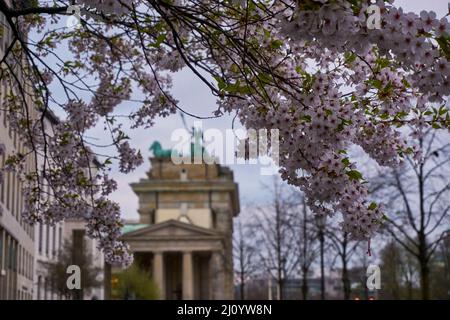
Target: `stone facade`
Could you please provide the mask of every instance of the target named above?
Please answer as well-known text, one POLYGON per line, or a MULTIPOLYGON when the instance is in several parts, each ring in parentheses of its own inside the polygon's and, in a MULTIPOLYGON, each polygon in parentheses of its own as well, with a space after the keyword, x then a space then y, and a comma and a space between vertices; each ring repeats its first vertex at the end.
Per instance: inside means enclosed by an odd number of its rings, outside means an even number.
MULTIPOLYGON (((34 227, 24 222, 21 215, 24 205, 24 200, 22 190, 22 183, 15 172, 6 172, 4 176, 4 181, 0 185, 0 300, 32 300, 33 292, 34 246, 34 227)), ((6 117, 5 107, 8 95, 16 95, 18 91, 3 78, 0 82, 0 143, 4 144, 6 149, 6 155, 0 156, 0 168, 4 167, 7 156, 19 152, 26 155, 29 151, 19 136, 11 127, 6 117)), ((13 35, 4 15, 0 12, 1 33, 0 38, 0 56, 4 57, 5 51, 13 41, 13 35)), ((28 156, 25 165, 27 172, 35 172, 35 156, 28 156)), ((35 119, 38 115, 36 108, 30 108, 29 113, 30 118, 35 119)), ((33 106, 34 102, 27 96, 27 106, 33 106)), ((8 0, 6 4, 10 6, 12 2, 8 0)))
POLYGON ((158 288, 161 299, 233 299, 232 219, 239 213, 238 187, 234 180, 232 170, 218 165, 196 164, 184 164, 176 165, 166 158, 151 158, 151 168, 147 178, 130 185, 139 198, 139 222, 125 227, 123 239, 129 244, 137 262, 146 259, 158 288))

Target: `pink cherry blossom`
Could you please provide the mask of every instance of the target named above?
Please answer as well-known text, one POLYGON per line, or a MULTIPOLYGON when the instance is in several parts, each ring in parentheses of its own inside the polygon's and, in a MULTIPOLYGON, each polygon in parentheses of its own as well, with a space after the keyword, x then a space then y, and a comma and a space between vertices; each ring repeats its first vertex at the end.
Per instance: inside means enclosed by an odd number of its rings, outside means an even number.
POLYGON ((110 262, 129 264, 132 260, 127 248, 119 239, 122 225, 119 206, 107 198, 117 187, 108 170, 117 162, 121 173, 128 173, 144 162, 141 153, 134 146, 121 119, 130 119, 132 128, 152 126, 159 117, 167 117, 184 108, 172 95, 172 73, 189 68, 216 97, 217 107, 212 116, 232 113, 248 129, 280 129, 280 175, 289 183, 301 189, 307 196, 308 204, 316 215, 325 217, 340 212, 342 228, 358 239, 371 239, 383 223, 383 206, 370 204, 365 180, 359 170, 360 164, 346 152, 356 144, 381 166, 398 166, 408 157, 421 160, 417 140, 425 130, 432 128, 450 129, 447 110, 433 111, 433 103, 446 104, 450 92, 448 38, 450 27, 448 17, 438 18, 434 12, 409 13, 395 7, 391 1, 376 1, 382 12, 382 30, 367 28, 367 2, 352 5, 346 0, 304 2, 300 1, 260 2, 243 10, 245 3, 236 4, 236 9, 217 1, 142 1, 78 0, 78 4, 91 13, 77 30, 60 29, 59 20, 67 18, 65 7, 56 5, 55 14, 39 14, 49 11, 44 2, 37 4, 36 13, 25 16, 20 12, 8 11, 23 31, 32 30, 34 37, 19 39, 17 49, 11 51, 2 64, 2 79, 24 94, 10 95, 3 105, 9 125, 24 143, 29 153, 8 155, 8 165, 0 170, 14 170, 23 182, 26 202, 23 217, 28 221, 54 223, 69 218, 80 218, 87 222, 89 235, 97 239, 110 262), (42 124, 41 117, 30 117, 29 112, 50 114, 53 110, 62 116, 47 127, 42 124), (89 129, 103 127, 109 143, 100 145, 88 135, 89 129), (30 174, 25 163, 32 157, 42 159, 45 169, 30 174), (28 62, 18 78, 15 72, 23 58, 28 62), (32 79, 32 84, 23 87, 22 76, 32 79), (57 54, 68 47, 67 57, 57 54), (30 107, 29 101, 35 102, 37 109, 30 107))

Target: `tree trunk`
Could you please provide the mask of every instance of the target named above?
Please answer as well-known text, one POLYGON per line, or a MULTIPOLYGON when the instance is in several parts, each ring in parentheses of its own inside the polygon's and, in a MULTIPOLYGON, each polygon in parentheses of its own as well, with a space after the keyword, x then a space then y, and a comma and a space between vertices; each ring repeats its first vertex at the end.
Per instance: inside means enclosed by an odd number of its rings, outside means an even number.
POLYGON ((280 278, 278 280, 278 298, 279 300, 283 300, 284 296, 283 298, 283 280, 284 279, 280 278))
POLYGON ((307 226, 307 209, 305 198, 302 199, 303 211, 303 223, 302 221, 303 227, 303 256, 302 275, 303 279, 302 280, 302 294, 303 300, 307 300, 308 296, 308 283, 307 279, 308 271, 309 268, 306 259, 307 261, 307 256, 308 252, 307 251, 308 247, 307 226))
POLYGON ((325 300, 325 284, 324 265, 324 237, 323 230, 320 230, 320 259, 321 279, 321 300, 325 300))
POLYGON ((430 299, 429 294, 430 289, 429 288, 429 269, 428 264, 426 260, 419 259, 420 266, 421 286, 421 290, 422 300, 428 300, 430 299))
MULTIPOLYGON (((423 173, 424 165, 422 162, 419 167, 419 193, 420 215, 420 227, 418 237, 419 244, 418 257, 420 268, 421 287, 422 299, 425 300, 429 300, 429 280, 428 253, 427 241, 426 237, 425 228, 426 228, 425 223, 426 213, 425 208, 424 177, 423 173)), ((423 142, 421 138, 420 142, 421 148, 423 142)))
POLYGON ((302 289, 302 296, 303 300, 307 300, 308 296, 308 289, 307 274, 307 270, 304 269, 306 268, 301 268, 303 269, 302 272, 303 276, 302 283, 301 291, 302 289))
MULTIPOLYGON (((368 300, 369 298, 369 290, 366 284, 367 283, 363 283, 364 291, 364 296, 365 300, 368 300)), ((367 269, 366 267, 365 270, 367 269)))
POLYGON ((347 262, 345 258, 345 256, 342 260, 343 267, 342 272, 342 278, 343 288, 344 300, 348 300, 350 299, 351 291, 350 282, 348 273, 347 262))
POLYGON ((278 280, 277 278, 278 288, 278 299, 283 301, 283 278, 284 258, 282 255, 282 248, 281 219, 281 210, 278 196, 278 192, 276 189, 276 194, 277 196, 275 202, 276 225, 276 240, 277 262, 277 272, 278 280))
POLYGON ((241 277, 240 294, 240 298, 241 300, 245 300, 245 286, 243 272, 241 273, 241 277))
POLYGON ((410 281, 409 280, 407 284, 408 292, 408 299, 411 300, 412 300, 413 296, 412 291, 412 282, 410 281))
POLYGON ((242 234, 242 229, 240 229, 241 235, 239 247, 240 251, 240 257, 239 255, 240 261, 239 260, 240 266, 240 299, 243 300, 245 299, 245 284, 244 286, 245 277, 244 272, 245 274, 244 255, 244 246, 242 234))

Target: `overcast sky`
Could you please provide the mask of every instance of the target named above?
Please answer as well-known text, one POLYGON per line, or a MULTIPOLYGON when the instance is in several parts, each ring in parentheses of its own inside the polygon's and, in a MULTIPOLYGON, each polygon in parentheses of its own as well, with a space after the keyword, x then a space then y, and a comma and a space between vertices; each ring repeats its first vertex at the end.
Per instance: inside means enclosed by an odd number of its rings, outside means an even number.
MULTIPOLYGON (((148 159, 151 154, 148 150, 151 143, 156 140, 160 141, 164 148, 169 148, 175 144, 169 140, 173 130, 184 127, 179 114, 163 119, 159 119, 154 127, 148 129, 132 130, 130 135, 133 146, 140 149, 145 159, 145 163, 134 172, 127 175, 119 174, 115 168, 112 173, 118 182, 119 188, 111 197, 121 204, 122 214, 125 219, 137 219, 138 198, 130 188, 129 184, 145 177, 150 165, 148 159)), ((187 111, 200 116, 209 116, 216 108, 215 99, 206 87, 187 70, 174 75, 174 95, 180 101, 180 105, 187 111)), ((239 183, 241 203, 243 205, 250 203, 263 202, 267 199, 267 191, 261 187, 261 182, 269 182, 270 177, 260 175, 260 168, 256 165, 231 165, 235 175, 235 180, 239 183)), ((443 16, 448 12, 448 2, 443 0, 401 0, 394 2, 406 11, 413 11, 418 13, 422 10, 435 10, 439 18, 443 16)), ((232 116, 224 116, 219 119, 203 120, 203 129, 216 128, 224 132, 232 127, 232 116)), ((192 126, 195 119, 186 116, 188 126, 192 126)), ((127 109, 126 105, 121 107, 123 111, 127 109)))

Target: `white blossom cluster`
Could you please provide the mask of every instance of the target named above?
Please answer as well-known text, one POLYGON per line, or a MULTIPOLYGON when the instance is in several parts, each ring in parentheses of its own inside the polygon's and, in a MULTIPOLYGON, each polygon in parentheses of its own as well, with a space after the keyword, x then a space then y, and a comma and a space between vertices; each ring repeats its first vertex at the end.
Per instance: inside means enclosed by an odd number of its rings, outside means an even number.
MULTIPOLYGON (((252 28, 246 31, 260 37, 261 51, 270 50, 276 40, 283 44, 282 49, 290 50, 292 59, 275 55, 266 58, 269 65, 276 66, 282 74, 303 89, 300 93, 285 94, 280 88, 265 86, 266 93, 274 103, 273 107, 262 108, 256 99, 241 100, 230 98, 222 105, 223 110, 238 110, 241 121, 249 128, 279 128, 282 141, 280 148, 282 177, 290 183, 298 186, 307 194, 309 206, 320 216, 328 216, 340 211, 343 215, 342 227, 356 239, 370 239, 382 224, 384 214, 382 205, 368 202, 368 191, 363 178, 356 166, 349 158, 346 151, 353 144, 359 145, 382 166, 396 166, 408 155, 420 159, 420 151, 411 139, 406 138, 393 124, 405 122, 417 129, 411 137, 418 137, 425 121, 424 112, 428 110, 427 103, 442 102, 450 94, 449 75, 450 62, 444 56, 435 39, 450 36, 450 24, 446 18, 437 19, 434 13, 422 12, 420 16, 413 13, 406 14, 382 1, 377 1, 383 13, 383 28, 379 30, 369 30, 366 25, 367 17, 365 13, 368 3, 360 8, 360 13, 355 15, 348 1, 321 1, 322 5, 316 10, 283 11, 286 15, 279 18, 280 33, 272 32, 270 37, 264 29, 252 28), (315 65, 315 71, 307 73, 306 69, 310 69, 315 65)), ((223 60, 223 68, 231 70, 230 62, 223 60)), ((276 21, 269 21, 265 27, 270 30, 270 24, 277 25, 276 21)))
MULTIPOLYGON (((24 104, 19 94, 9 99, 5 107, 11 128, 25 141, 26 147, 44 157, 46 171, 29 174, 24 169, 25 154, 8 154, 7 166, 0 168, 0 183, 4 170, 15 170, 25 185, 26 206, 23 216, 31 222, 41 221, 53 223, 69 218, 83 218, 87 223, 90 236, 97 238, 109 262, 129 264, 132 260, 125 245, 120 240, 121 219, 119 206, 107 198, 118 186, 109 174, 109 166, 116 160, 122 173, 129 173, 143 162, 140 152, 133 147, 116 112, 120 103, 126 105, 133 128, 152 126, 158 117, 166 117, 181 109, 171 93, 172 83, 170 74, 186 67, 201 77, 208 72, 212 77, 203 79, 217 97, 216 117, 226 112, 235 113, 244 126, 255 129, 280 129, 280 171, 283 179, 305 191, 309 205, 319 217, 342 213, 342 228, 358 239, 371 239, 383 222, 383 205, 370 202, 365 180, 347 151, 356 144, 382 166, 397 166, 409 155, 420 161, 421 152, 416 141, 429 127, 450 129, 450 114, 444 106, 450 92, 450 25, 447 18, 438 18, 434 12, 405 13, 387 1, 377 1, 382 17, 381 30, 368 29, 366 9, 371 1, 292 1, 224 3, 212 0, 169 2, 139 2, 139 12, 121 17, 121 22, 95 23, 69 32, 55 30, 35 45, 40 67, 44 66, 35 89, 37 102, 45 108, 59 106, 67 117, 51 128, 51 135, 43 128, 40 119, 32 119, 21 109, 24 104), (116 153, 109 155, 94 152, 95 143, 88 141, 89 130, 100 125, 110 134, 116 153), (44 62, 54 58, 50 53, 65 40, 72 54, 71 61, 57 61, 61 68, 53 71, 44 62), (67 98, 63 103, 44 88, 50 84, 59 84, 67 98), (137 108, 130 106, 134 91, 139 91, 144 97, 137 108), (87 77, 95 80, 95 85, 86 82, 87 77), (210 84, 213 77, 218 85, 210 84), (409 136, 405 128, 411 128, 409 136)), ((112 16, 132 7, 133 1, 79 0, 80 4, 112 16)), ((45 23, 43 18, 33 22, 41 32, 45 23)), ((5 67, 4 73, 12 83, 14 78, 5 67)), ((15 63, 9 57, 5 63, 15 63)), ((5 152, 0 143, 0 153, 5 152)))

